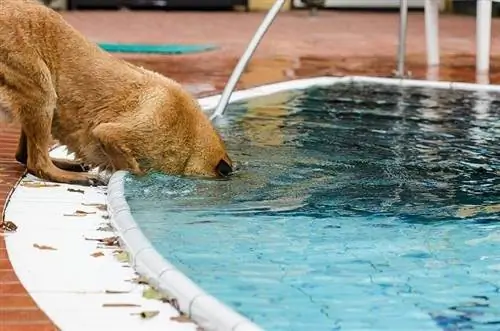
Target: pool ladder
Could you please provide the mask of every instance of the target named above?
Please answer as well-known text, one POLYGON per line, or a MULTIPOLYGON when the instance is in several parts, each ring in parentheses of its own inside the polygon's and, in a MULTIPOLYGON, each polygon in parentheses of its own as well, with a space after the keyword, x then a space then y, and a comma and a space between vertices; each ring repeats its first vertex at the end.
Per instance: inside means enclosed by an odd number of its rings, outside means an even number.
MULTIPOLYGON (((229 102, 231 96, 240 78, 248 63, 265 34, 273 22, 281 8, 285 5, 286 0, 277 0, 268 12, 249 43, 245 51, 235 67, 223 91, 220 99, 213 113, 210 117, 210 120, 214 120, 217 116, 222 116, 229 102)), ((396 75, 400 77, 404 77, 404 66, 406 39, 408 5, 407 0, 400 0, 400 28, 398 54, 398 66, 396 75)))
MULTIPOLYGON (((267 31, 286 1, 287 0, 277 0, 271 8, 260 25, 234 69, 225 87, 213 114, 211 115, 210 120, 223 115, 232 94, 243 72, 256 49, 267 31)), ((492 2, 500 2, 500 0, 477 0, 478 15, 476 20, 477 50, 476 70, 478 77, 481 77, 489 72, 489 61, 491 30, 491 10, 492 2)), ((438 36, 438 0, 425 0, 425 29, 427 49, 427 62, 429 67, 439 66, 438 36)), ((408 0, 400 0, 399 28, 396 77, 403 78, 407 77, 405 70, 405 63, 408 15, 408 0)))

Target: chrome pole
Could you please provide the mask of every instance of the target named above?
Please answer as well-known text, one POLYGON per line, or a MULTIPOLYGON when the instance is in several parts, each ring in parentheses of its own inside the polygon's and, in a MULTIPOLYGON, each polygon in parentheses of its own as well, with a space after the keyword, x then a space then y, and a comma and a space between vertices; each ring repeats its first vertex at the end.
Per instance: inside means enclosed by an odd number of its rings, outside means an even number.
POLYGON ((397 69, 397 73, 398 77, 403 78, 405 75, 405 60, 406 46, 407 28, 408 6, 408 0, 400 0, 400 22, 399 35, 398 48, 397 69))
POLYGON ((211 115, 210 120, 212 120, 216 117, 222 115, 230 99, 230 97, 236 86, 236 85, 249 61, 265 34, 277 15, 282 6, 285 4, 286 0, 277 0, 267 14, 248 45, 243 55, 235 67, 224 89, 219 102, 213 114, 211 115))

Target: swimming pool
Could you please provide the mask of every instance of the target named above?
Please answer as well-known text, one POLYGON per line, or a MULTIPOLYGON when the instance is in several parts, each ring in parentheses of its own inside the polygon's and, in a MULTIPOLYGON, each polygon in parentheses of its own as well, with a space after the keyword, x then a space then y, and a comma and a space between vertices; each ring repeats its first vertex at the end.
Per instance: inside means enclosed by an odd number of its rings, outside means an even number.
POLYGON ((339 83, 328 87, 313 87, 300 91, 288 91, 230 105, 221 129, 233 157, 239 164, 240 171, 229 181, 196 180, 154 175, 141 179, 126 176, 125 191, 133 216, 155 248, 172 263, 205 290, 267 330, 455 330, 498 330, 500 326, 499 180, 498 175, 499 157, 500 109, 499 94, 356 83, 350 84, 339 83))

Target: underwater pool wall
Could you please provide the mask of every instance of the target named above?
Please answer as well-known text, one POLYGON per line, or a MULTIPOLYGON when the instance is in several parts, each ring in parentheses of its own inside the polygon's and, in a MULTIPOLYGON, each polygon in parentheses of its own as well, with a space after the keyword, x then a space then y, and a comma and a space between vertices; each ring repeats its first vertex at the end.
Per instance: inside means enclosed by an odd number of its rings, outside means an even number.
MULTIPOLYGON (((128 251, 132 265, 139 274, 147 279, 151 285, 170 298, 176 299, 180 310, 187 315, 206 331, 212 330, 223 331, 255 331, 263 329, 213 297, 198 286, 172 264, 160 255, 144 235, 131 213, 130 208, 126 200, 124 191, 126 171, 118 171, 111 176, 108 186, 108 206, 112 222, 120 236, 120 240, 123 248, 128 251)), ((314 86, 326 86, 338 83, 349 83, 354 82, 416 87, 427 87, 431 88, 476 91, 491 91, 500 92, 500 85, 486 85, 463 83, 400 79, 355 76, 344 77, 322 77, 296 80, 260 86, 254 88, 234 92, 229 102, 242 101, 284 91, 305 89, 314 86)), ((219 95, 199 99, 199 103, 205 111, 214 110, 221 96, 219 95)), ((217 123, 225 119, 218 118, 217 123)))

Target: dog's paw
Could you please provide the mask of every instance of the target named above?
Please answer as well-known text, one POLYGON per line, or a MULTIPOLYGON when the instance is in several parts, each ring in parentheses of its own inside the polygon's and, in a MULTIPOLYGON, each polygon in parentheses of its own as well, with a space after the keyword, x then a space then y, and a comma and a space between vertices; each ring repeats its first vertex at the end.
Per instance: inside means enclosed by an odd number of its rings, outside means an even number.
POLYGON ((85 186, 92 187, 102 186, 106 186, 107 184, 103 179, 97 176, 88 174, 84 174, 86 175, 80 176, 77 178, 71 179, 65 182, 69 184, 85 186))
POLYGON ((100 186, 106 186, 107 184, 105 180, 104 179, 97 176, 93 176, 89 177, 89 186, 95 187, 100 186))
POLYGON ((88 172, 91 168, 90 166, 86 165, 81 162, 77 160, 69 160, 59 159, 53 158, 52 161, 54 165, 58 168, 62 170, 74 172, 88 172))

